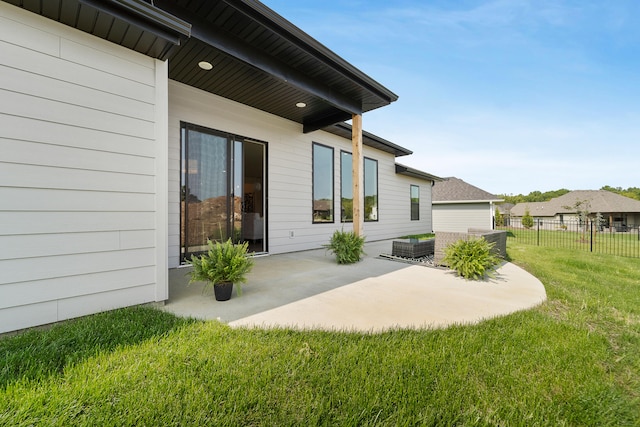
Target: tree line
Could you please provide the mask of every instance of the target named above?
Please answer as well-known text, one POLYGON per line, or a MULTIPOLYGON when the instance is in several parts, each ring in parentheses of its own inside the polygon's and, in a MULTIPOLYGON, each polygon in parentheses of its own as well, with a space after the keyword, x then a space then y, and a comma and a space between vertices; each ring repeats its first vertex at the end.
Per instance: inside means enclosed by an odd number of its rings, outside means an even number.
MULTIPOLYGON (((563 195, 571 191, 563 188, 558 190, 545 192, 533 191, 526 195, 521 194, 515 195, 510 195, 500 194, 499 197, 504 199, 506 203, 510 203, 515 204, 529 202, 544 202, 563 195)), ((601 188, 601 190, 605 190, 638 200, 640 200, 640 188, 636 187, 630 187, 626 189, 619 187, 613 187, 606 185, 601 188)))

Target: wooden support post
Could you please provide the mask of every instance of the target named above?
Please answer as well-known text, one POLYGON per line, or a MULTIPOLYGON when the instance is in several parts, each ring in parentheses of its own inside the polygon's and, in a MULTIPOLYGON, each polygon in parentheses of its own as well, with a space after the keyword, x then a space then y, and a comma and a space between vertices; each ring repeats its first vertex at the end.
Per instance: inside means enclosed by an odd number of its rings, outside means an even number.
POLYGON ((353 194, 353 227, 354 233, 358 236, 362 236, 364 224, 364 219, 363 215, 364 209, 363 203, 364 199, 363 189, 364 175, 362 144, 363 139, 362 134, 362 115, 354 114, 352 117, 352 172, 353 194))

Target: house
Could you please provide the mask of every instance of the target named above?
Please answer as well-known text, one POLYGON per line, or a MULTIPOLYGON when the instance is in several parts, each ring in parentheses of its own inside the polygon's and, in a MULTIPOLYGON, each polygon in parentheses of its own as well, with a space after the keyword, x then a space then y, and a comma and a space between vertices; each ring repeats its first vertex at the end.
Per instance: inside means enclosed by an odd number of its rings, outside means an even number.
POLYGON ((496 203, 495 210, 500 212, 502 216, 502 225, 506 226, 510 226, 511 210, 515 205, 515 204, 507 202, 502 202, 500 203, 496 203))
POLYGON ((495 212, 495 204, 504 201, 497 196, 487 192, 456 177, 448 177, 434 183, 432 192, 433 216, 433 230, 437 232, 466 232, 471 228, 488 230, 493 229, 493 220, 495 212))
POLYGON ((335 229, 355 230, 371 241, 431 230, 431 188, 436 176, 395 164, 396 157, 409 155, 412 151, 362 130, 363 114, 397 101, 396 95, 259 2, 242 0, 33 0, 0 0, 0 282, 0 333, 40 325, 115 308, 169 299, 168 269, 181 266, 186 258, 203 250, 208 239, 247 239, 255 252, 274 254, 316 248, 327 242, 335 229))
POLYGON ((560 225, 566 225, 581 222, 576 208, 576 203, 581 203, 583 208, 590 213, 589 217, 594 218, 599 213, 602 217, 602 226, 617 231, 627 231, 638 228, 640 224, 640 201, 633 199, 605 190, 575 190, 545 202, 526 203, 517 203, 511 210, 512 225, 518 226, 527 209, 533 218, 542 220, 555 221, 560 225))

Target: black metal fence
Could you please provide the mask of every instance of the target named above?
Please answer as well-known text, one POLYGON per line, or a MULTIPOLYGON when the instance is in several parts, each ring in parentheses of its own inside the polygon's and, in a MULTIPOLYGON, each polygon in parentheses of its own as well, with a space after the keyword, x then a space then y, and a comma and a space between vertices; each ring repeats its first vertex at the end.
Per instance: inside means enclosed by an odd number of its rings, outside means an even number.
POLYGON ((591 252, 608 254, 620 256, 640 258, 640 228, 632 228, 620 231, 613 227, 609 228, 596 225, 596 221, 572 222, 536 219, 531 227, 527 228, 519 224, 512 224, 508 226, 495 228, 508 231, 508 239, 516 239, 518 242, 540 246, 576 249, 591 252))

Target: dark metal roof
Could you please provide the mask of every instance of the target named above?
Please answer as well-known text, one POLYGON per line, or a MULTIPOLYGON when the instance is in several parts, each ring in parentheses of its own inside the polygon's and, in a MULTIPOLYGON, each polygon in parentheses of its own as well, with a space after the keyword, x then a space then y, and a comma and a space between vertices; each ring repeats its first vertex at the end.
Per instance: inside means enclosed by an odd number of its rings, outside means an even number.
POLYGON ((435 182, 442 181, 442 178, 430 174, 407 166, 396 163, 395 167, 396 173, 414 178, 435 182))
POLYGON ((360 114, 389 104, 397 99, 397 95, 378 83, 260 2, 252 0, 66 0, 4 0, 15 5, 155 58, 169 59, 169 78, 302 124, 305 132, 311 132, 351 118, 352 114, 360 114), (201 70, 197 65, 202 59, 209 62, 215 67, 209 71, 201 70), (304 108, 295 107, 299 101, 308 105, 304 108))

